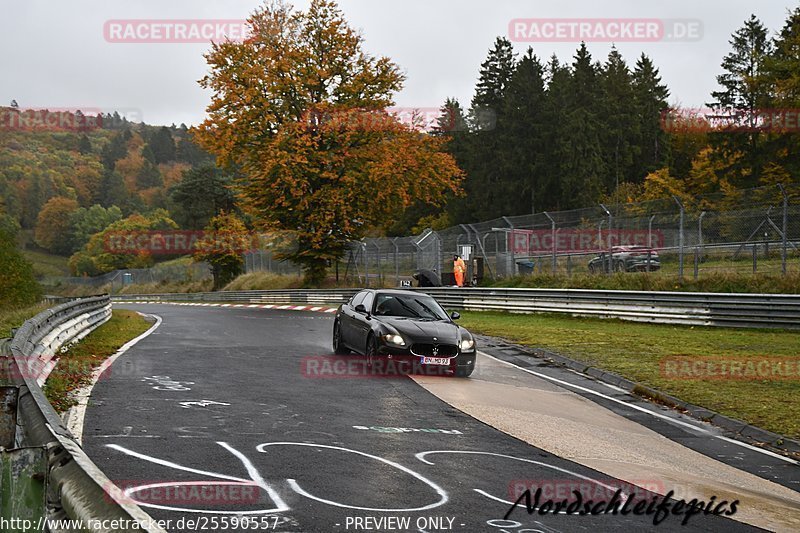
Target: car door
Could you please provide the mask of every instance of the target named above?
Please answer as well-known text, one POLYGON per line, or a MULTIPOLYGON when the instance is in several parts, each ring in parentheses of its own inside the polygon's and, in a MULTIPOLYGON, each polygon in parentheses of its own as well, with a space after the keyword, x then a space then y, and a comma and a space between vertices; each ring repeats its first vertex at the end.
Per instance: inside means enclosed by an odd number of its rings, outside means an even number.
POLYGON ((362 313, 354 312, 353 319, 353 326, 354 342, 353 346, 362 353, 366 353, 366 347, 367 337, 371 329, 373 319, 371 317, 374 300, 374 293, 368 291, 361 303, 365 306, 366 313, 362 313))
POLYGON ((352 298, 349 303, 344 305, 340 317, 340 331, 341 337, 345 344, 350 347, 357 347, 358 345, 354 342, 357 337, 355 333, 356 329, 356 323, 358 313, 355 311, 355 307, 362 302, 367 293, 366 291, 361 291, 352 298))

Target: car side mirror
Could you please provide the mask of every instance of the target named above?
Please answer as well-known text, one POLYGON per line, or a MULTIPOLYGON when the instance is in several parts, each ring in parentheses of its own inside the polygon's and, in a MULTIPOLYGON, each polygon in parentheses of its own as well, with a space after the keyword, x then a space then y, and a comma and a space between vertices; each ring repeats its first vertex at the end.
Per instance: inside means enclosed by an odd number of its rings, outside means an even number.
POLYGON ((367 311, 364 305, 363 304, 359 304, 355 307, 355 311, 359 313, 366 314, 367 314, 367 311))
POLYGON ((460 317, 460 313, 453 311, 452 313, 451 311, 450 318, 453 320, 458 320, 460 317))

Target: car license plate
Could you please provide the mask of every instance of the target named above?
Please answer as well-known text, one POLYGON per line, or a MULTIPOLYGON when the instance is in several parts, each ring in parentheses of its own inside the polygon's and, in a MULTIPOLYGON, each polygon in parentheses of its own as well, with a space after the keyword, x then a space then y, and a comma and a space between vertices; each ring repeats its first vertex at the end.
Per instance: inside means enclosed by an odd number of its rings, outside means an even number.
POLYGON ((422 357, 422 364, 439 365, 449 365, 451 359, 446 358, 422 357))

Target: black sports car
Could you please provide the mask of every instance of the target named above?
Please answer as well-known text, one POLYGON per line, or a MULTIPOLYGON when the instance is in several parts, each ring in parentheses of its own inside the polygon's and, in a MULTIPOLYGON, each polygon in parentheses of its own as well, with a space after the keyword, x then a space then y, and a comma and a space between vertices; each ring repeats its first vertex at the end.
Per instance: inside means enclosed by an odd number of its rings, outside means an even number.
POLYGON ((368 366, 377 372, 399 370, 429 374, 454 374, 460 377, 468 377, 475 368, 476 348, 473 336, 465 329, 453 322, 460 317, 458 313, 447 314, 434 298, 421 292, 397 290, 374 290, 366 289, 359 292, 345 304, 341 305, 335 316, 333 331, 333 347, 336 354, 348 354, 351 350, 366 356, 368 366))

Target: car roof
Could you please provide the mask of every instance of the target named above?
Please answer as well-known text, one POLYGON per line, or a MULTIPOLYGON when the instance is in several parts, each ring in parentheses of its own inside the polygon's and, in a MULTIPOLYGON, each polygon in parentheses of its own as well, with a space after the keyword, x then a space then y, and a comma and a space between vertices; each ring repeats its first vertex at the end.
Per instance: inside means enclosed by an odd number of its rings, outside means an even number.
POLYGON ((370 289, 377 294, 390 294, 395 295, 416 296, 423 295, 430 296, 425 293, 421 291, 412 291, 397 289, 370 289))

